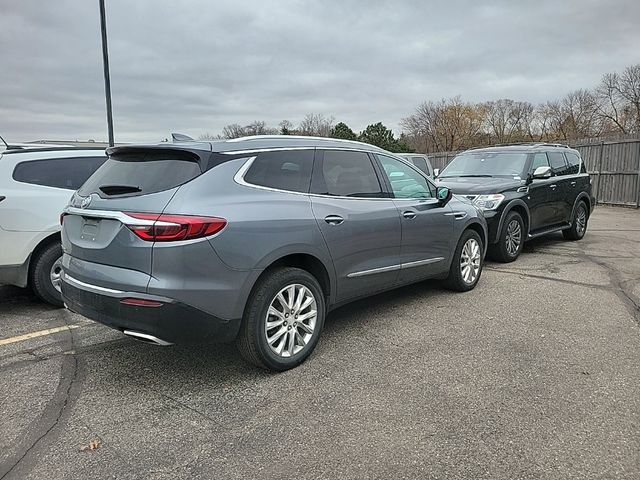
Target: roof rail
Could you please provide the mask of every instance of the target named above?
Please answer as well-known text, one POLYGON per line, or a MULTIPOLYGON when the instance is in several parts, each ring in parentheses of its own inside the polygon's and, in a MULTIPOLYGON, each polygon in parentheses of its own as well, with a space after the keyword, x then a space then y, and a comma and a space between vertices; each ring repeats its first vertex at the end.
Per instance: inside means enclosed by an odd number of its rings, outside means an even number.
POLYGON ((264 140, 273 139, 286 140, 290 139, 309 140, 317 140, 331 142, 335 142, 351 144, 364 144, 373 147, 376 145, 367 144, 363 142, 342 139, 330 137, 326 137, 301 135, 254 135, 252 136, 245 136, 226 140, 226 142, 240 142, 256 140, 264 140))
POLYGON ((559 147, 564 148, 570 148, 568 145, 559 143, 536 143, 535 145, 536 147, 541 146, 559 147))
POLYGON ((570 148, 568 145, 559 143, 541 142, 512 142, 510 143, 495 144, 486 146, 479 146, 470 148, 467 150, 486 149, 495 147, 516 146, 528 146, 536 148, 537 147, 553 147, 570 148))

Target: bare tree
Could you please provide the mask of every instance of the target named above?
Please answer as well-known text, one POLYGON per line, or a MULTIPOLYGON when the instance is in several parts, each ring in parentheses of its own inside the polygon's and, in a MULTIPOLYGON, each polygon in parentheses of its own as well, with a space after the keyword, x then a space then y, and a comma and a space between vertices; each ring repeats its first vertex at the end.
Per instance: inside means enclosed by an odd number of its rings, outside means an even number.
POLYGON ((591 91, 581 89, 570 93, 561 99, 546 103, 550 114, 550 131, 551 135, 565 140, 591 137, 599 135, 602 130, 601 125, 597 122, 599 107, 598 97, 591 91))
POLYGON ((278 133, 278 130, 272 127, 268 127, 264 121, 255 121, 250 124, 244 127, 245 135, 273 135, 278 133))
POLYGON ((229 139, 238 138, 246 135, 245 128, 238 124, 230 124, 222 128, 221 138, 229 139))
POLYGON ((299 134, 303 135, 325 137, 329 137, 334 124, 334 116, 326 117, 322 114, 311 113, 306 115, 304 119, 300 123, 298 130, 299 130, 299 134))
POLYGON ((224 127, 220 136, 221 138, 228 139, 239 138, 239 137, 255 135, 268 135, 277 134, 278 130, 272 127, 268 127, 264 121, 255 121, 244 127, 238 124, 230 124, 224 127))
POLYGON ((286 120, 282 120, 279 124, 280 130, 280 134, 285 135, 290 135, 294 133, 294 127, 293 123, 288 120, 284 119, 286 120))
POLYGON ((606 73, 603 77, 595 92, 599 100, 598 114, 601 120, 614 125, 617 130, 624 134, 628 133, 628 121, 629 119, 628 110, 625 106, 625 98, 621 95, 620 76, 616 73, 606 73))
POLYGON ((215 135, 208 132, 206 132, 198 137, 199 140, 209 141, 212 140, 217 140, 221 139, 221 136, 219 135, 215 135))
POLYGON ((634 132, 640 132, 640 63, 632 66, 627 67, 620 76, 619 85, 619 93, 626 103, 626 108, 628 109, 628 113, 633 117, 632 127, 634 132))
POLYGON ((474 145, 483 141, 486 136, 482 129, 484 119, 485 109, 483 105, 464 102, 458 96, 448 99, 443 99, 438 102, 424 102, 418 106, 413 114, 401 120, 401 125, 412 147, 419 151, 427 152, 442 151, 450 151, 474 145))
POLYGON ((503 143, 524 140, 528 133, 527 121, 530 121, 533 111, 533 107, 530 103, 515 101, 508 99, 502 99, 484 103, 485 113, 484 118, 488 132, 491 136, 493 141, 497 143, 503 143))

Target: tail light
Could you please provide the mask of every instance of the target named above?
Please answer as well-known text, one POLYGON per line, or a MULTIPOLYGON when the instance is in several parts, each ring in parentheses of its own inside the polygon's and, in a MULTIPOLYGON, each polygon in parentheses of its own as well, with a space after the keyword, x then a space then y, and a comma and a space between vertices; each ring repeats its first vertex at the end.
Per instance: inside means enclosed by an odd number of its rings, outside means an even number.
POLYGON ((166 242, 195 239, 210 236, 220 231, 226 226, 227 222, 225 218, 181 215, 142 213, 125 212, 127 216, 131 217, 131 222, 126 222, 126 226, 141 239, 147 241, 166 242), (139 224, 136 220, 140 220, 139 224))

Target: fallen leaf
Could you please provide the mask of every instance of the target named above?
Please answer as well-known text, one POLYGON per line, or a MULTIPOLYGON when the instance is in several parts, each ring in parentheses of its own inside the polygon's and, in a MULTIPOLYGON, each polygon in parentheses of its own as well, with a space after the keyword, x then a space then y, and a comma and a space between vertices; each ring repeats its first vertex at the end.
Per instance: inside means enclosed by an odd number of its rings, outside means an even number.
POLYGON ((90 450, 95 450, 99 448, 100 446, 100 441, 98 440, 93 440, 87 445, 85 445, 81 446, 79 450, 82 452, 90 450))

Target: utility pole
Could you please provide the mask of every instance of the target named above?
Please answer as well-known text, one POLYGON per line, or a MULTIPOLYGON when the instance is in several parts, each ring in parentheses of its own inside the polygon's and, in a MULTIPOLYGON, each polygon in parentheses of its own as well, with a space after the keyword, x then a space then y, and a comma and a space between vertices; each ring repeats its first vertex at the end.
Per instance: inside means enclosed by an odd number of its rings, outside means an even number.
POLYGON ((99 0, 101 29, 102 47, 103 64, 105 88, 105 94, 107 119, 109 145, 114 147, 113 117, 112 113, 111 92, 109 66, 107 39, 106 17, 105 10, 105 0, 99 0))

